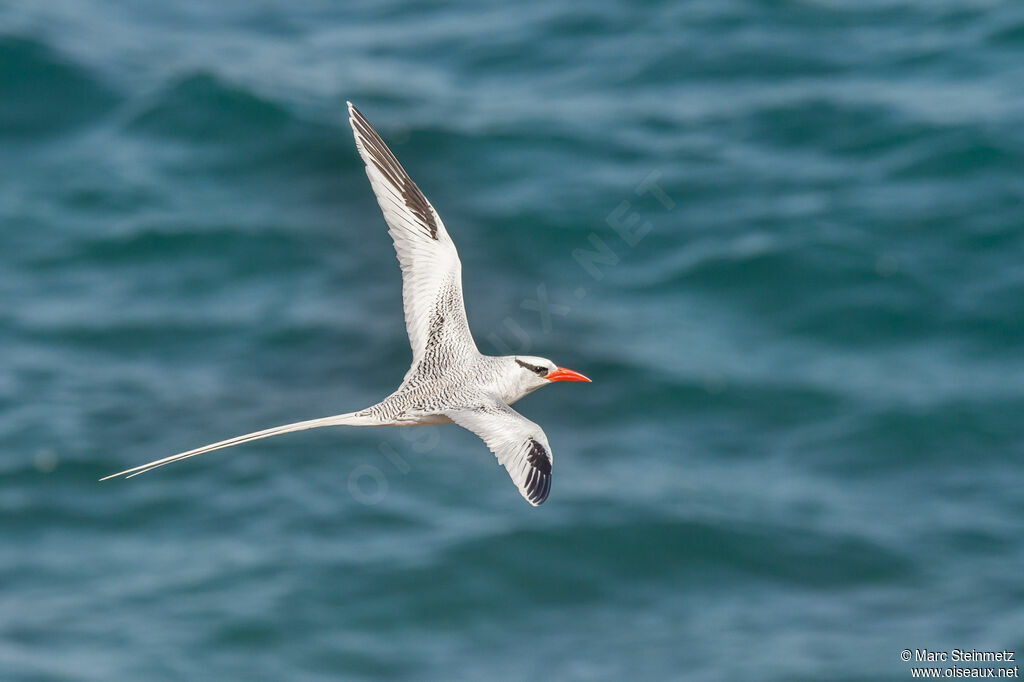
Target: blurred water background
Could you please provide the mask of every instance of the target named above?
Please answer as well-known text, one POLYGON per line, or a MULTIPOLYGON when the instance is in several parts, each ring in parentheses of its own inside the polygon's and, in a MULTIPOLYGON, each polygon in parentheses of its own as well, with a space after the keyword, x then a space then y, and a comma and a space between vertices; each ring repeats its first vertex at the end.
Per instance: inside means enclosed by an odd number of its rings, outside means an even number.
POLYGON ((2 0, 0 11, 0 674, 2 680, 902 680, 911 677, 902 648, 1024 650, 1023 410, 1024 405, 1024 5, 1014 0, 593 2, 128 2, 124 0, 2 0), (539 510, 528 507, 481 442, 461 429, 335 429, 297 434, 207 456, 126 482, 96 482, 103 474, 256 428, 360 408, 387 394, 402 378, 410 356, 401 313, 399 270, 344 116, 349 98, 373 121, 439 211, 461 251, 469 316, 482 350, 540 354, 594 377, 594 384, 554 385, 517 405, 546 429, 556 456, 553 495, 539 510))

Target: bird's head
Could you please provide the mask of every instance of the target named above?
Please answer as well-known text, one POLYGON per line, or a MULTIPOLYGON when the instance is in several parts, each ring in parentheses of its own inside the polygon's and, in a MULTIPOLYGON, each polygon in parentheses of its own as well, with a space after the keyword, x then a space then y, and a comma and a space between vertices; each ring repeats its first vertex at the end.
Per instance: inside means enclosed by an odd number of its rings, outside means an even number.
POLYGON ((573 370, 558 366, 546 358, 519 355, 512 357, 515 363, 518 382, 526 393, 532 392, 550 383, 557 381, 577 381, 590 382, 591 380, 582 374, 573 370))

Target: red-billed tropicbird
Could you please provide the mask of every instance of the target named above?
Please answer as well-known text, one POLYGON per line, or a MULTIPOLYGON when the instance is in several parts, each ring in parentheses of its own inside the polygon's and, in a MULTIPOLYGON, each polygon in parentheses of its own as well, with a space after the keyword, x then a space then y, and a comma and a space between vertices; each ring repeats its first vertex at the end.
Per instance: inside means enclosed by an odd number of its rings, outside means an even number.
POLYGON ((262 430, 170 456, 105 477, 131 477, 178 460, 280 434, 321 427, 343 425, 376 426, 407 426, 455 423, 478 435, 504 466, 526 500, 534 507, 544 502, 550 492, 553 457, 544 430, 509 407, 519 399, 554 381, 590 381, 585 375, 556 365, 548 359, 530 356, 485 356, 478 351, 469 329, 463 301, 460 258, 441 218, 367 119, 349 101, 348 108, 356 144, 389 229, 402 270, 405 321, 413 352, 412 364, 398 389, 379 403, 360 411, 304 421, 262 430))

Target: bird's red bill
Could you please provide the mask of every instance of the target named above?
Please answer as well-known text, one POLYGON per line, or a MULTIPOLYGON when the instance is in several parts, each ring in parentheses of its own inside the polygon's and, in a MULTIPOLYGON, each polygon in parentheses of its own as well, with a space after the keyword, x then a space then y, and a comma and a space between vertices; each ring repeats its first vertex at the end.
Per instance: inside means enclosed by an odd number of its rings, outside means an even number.
POLYGON ((580 373, 570 369, 562 367, 557 367, 556 371, 548 374, 546 378, 550 381, 574 381, 591 382, 591 379, 580 373))

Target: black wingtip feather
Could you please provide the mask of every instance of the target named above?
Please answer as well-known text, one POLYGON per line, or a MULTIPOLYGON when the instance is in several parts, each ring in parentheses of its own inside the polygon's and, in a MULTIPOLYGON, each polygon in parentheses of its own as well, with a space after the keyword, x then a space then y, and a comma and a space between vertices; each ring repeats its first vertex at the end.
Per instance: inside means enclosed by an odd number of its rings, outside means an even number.
POLYGON ((531 438, 529 441, 531 449, 527 456, 530 464, 535 468, 548 475, 551 473, 551 461, 544 447, 537 441, 531 438))
POLYGON ((551 461, 544 446, 534 439, 529 440, 530 450, 527 454, 527 460, 531 467, 531 471, 527 478, 524 488, 528 500, 535 505, 539 505, 545 501, 550 494, 551 486, 551 461))
POLYGON ((353 127, 362 139, 363 148, 370 157, 373 164, 401 195, 407 207, 423 225, 431 239, 437 240, 438 225, 430 205, 425 196, 412 179, 385 142, 365 117, 351 102, 347 102, 353 127))

